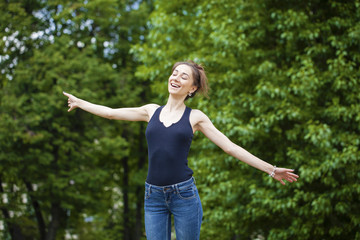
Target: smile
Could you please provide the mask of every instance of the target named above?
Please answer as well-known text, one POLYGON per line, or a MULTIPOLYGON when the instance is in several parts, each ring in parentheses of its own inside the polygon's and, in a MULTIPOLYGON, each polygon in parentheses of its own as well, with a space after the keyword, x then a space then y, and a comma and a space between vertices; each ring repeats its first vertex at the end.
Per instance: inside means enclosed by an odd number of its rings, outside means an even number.
POLYGON ((170 87, 176 88, 180 88, 180 86, 174 83, 169 84, 172 86, 170 87))

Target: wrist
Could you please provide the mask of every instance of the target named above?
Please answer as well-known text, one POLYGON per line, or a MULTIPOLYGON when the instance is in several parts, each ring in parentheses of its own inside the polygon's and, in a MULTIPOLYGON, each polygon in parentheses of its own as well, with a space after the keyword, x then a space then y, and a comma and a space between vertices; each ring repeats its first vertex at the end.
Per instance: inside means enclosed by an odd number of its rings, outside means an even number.
POLYGON ((79 98, 76 98, 75 96, 74 103, 75 105, 80 108, 84 106, 85 102, 85 101, 79 98))
POLYGON ((277 167, 274 165, 273 168, 274 169, 270 172, 269 177, 273 177, 274 179, 275 176, 277 167))

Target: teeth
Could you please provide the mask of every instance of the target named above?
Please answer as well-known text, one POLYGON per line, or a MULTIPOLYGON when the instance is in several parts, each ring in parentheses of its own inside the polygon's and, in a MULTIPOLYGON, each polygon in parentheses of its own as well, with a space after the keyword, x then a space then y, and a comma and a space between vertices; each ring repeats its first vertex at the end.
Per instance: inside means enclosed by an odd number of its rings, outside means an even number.
POLYGON ((177 88, 181 87, 180 86, 176 84, 171 83, 171 86, 177 88))

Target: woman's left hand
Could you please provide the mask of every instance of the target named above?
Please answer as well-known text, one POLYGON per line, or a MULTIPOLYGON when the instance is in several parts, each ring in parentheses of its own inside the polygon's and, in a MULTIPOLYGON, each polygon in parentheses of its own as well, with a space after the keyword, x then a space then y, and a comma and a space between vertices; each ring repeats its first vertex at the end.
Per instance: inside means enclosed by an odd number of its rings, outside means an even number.
POLYGON ((272 177, 275 179, 279 181, 280 181, 281 184, 285 185, 285 182, 282 180, 285 180, 291 183, 297 181, 297 178, 299 178, 299 176, 293 173, 295 171, 292 169, 280 168, 276 168, 275 175, 272 177))

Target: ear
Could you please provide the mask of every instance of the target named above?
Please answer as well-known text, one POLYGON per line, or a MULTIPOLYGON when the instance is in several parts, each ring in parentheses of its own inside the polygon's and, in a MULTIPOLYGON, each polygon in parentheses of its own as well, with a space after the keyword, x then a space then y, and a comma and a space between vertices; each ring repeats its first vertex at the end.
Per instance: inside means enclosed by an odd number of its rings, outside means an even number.
POLYGON ((190 91, 188 92, 193 93, 199 88, 197 86, 193 85, 190 90, 190 91))

